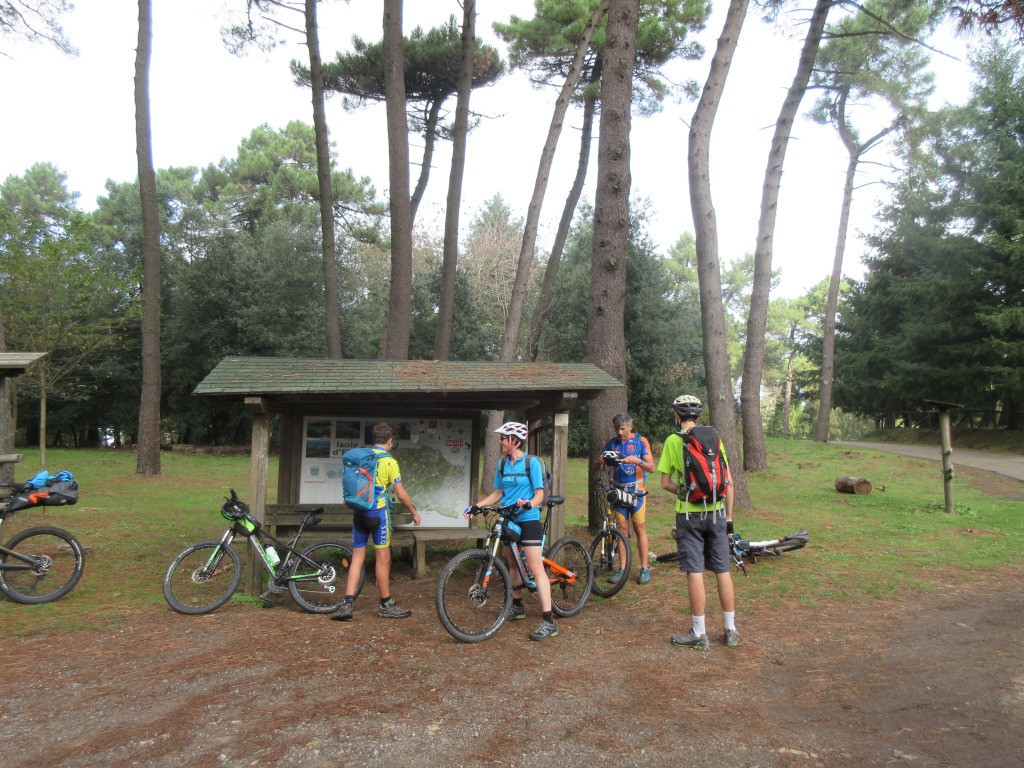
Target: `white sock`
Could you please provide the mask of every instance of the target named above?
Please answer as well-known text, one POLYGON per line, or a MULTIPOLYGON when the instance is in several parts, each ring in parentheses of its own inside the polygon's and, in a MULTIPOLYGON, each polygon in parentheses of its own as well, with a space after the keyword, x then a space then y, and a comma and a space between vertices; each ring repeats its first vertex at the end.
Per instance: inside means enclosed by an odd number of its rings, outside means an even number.
POLYGON ((735 631, 736 627, 735 622, 735 611, 730 612, 724 612, 725 629, 735 631))
POLYGON ((692 622, 694 634, 698 636, 698 637, 706 634, 705 621, 705 616, 692 616, 692 622))

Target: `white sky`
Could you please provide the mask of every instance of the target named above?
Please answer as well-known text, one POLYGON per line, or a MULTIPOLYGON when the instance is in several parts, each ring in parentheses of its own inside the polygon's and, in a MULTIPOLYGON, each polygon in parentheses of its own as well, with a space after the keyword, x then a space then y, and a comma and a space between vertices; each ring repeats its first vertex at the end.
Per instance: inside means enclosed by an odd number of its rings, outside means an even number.
MULTIPOLYGON (((35 162, 50 162, 68 174, 68 188, 81 194, 79 206, 91 211, 107 180, 128 181, 136 177, 133 86, 138 4, 132 0, 81 1, 64 26, 81 55, 69 59, 46 45, 16 46, 0 38, 0 72, 5 108, 0 125, 0 178, 22 174, 35 162)), ((154 49, 150 83, 155 167, 204 166, 235 155, 239 142, 262 122, 277 130, 295 118, 312 123, 309 95, 292 83, 287 62, 306 55, 299 38, 271 53, 236 58, 225 51, 219 35, 227 7, 243 8, 244 0, 154 0, 154 49)), ((793 11, 789 36, 752 15, 746 22, 712 138, 712 186, 723 262, 731 262, 754 250, 763 175, 775 119, 797 64, 806 11, 793 11)), ((846 154, 833 130, 802 119, 795 126, 786 159, 774 247, 774 268, 783 270, 778 295, 796 296, 831 273, 846 154)), ((461 224, 467 225, 481 205, 498 191, 518 216, 525 216, 556 93, 532 90, 524 74, 514 73, 473 96, 472 110, 489 116, 469 137, 461 224)), ((648 225, 656 243, 665 250, 685 231, 692 231, 686 172, 686 129, 695 104, 667 104, 662 114, 633 120, 632 164, 633 192, 650 198, 655 213, 648 225)), ((388 182, 386 134, 383 105, 347 114, 336 96, 328 101, 328 120, 339 166, 372 178, 383 200, 388 182)), ((325 61, 349 47, 353 33, 371 41, 381 39, 381 2, 326 3, 320 10, 321 50, 325 61)), ((576 166, 581 113, 575 111, 567 119, 543 209, 539 250, 547 250, 576 166)), ((442 141, 435 152, 430 184, 416 224, 442 230, 451 146, 442 141)), ((844 272, 861 277, 859 231, 870 230, 882 185, 870 184, 856 194, 844 272)), ((533 0, 480 0, 477 32, 488 44, 503 48, 490 26, 493 21, 532 16, 533 0)), ((438 26, 452 14, 462 21, 457 0, 405 0, 404 28, 438 26)), ((720 2, 706 29, 696 37, 708 49, 704 61, 672 64, 672 79, 704 81, 727 5, 720 2)), ((971 78, 965 63, 940 60, 939 101, 962 102, 971 78)), ((586 197, 592 201, 598 143, 595 137, 586 197)), ((417 161, 422 145, 411 137, 410 158, 417 161)), ((868 170, 860 182, 877 179, 880 171, 868 170)), ((809 109, 814 94, 807 94, 801 112, 809 109)))

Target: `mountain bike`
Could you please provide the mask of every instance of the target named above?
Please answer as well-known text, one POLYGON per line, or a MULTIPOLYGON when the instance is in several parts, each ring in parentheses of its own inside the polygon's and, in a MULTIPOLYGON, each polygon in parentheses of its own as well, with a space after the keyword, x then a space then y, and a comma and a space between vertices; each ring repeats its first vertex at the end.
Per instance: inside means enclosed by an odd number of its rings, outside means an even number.
MULTIPOLYGON (((515 505, 480 508, 475 514, 495 514, 484 548, 468 550, 458 554, 447 563, 439 577, 435 597, 437 613, 444 628, 458 640, 468 643, 480 642, 493 637, 505 622, 512 602, 512 584, 509 570, 501 556, 501 545, 508 546, 513 555, 513 562, 525 588, 532 592, 537 590, 537 583, 529 569, 518 543, 517 526, 509 527, 521 509, 515 505)), ((557 541, 543 559, 545 574, 551 585, 552 610, 559 617, 572 617, 580 612, 591 592, 593 576, 588 552, 578 539, 566 537, 557 541)), ((551 496, 546 503, 543 542, 547 541, 551 509, 565 500, 560 496, 551 496)))
MULTIPOLYGON (((30 527, 14 535, 4 546, 0 546, 0 590, 13 601, 24 604, 40 604, 54 601, 64 596, 76 586, 84 571, 85 553, 77 539, 69 531, 51 526, 30 527)), ((77 504, 78 484, 69 472, 62 472, 38 481, 43 472, 31 481, 23 483, 0 484, 0 487, 12 489, 15 493, 0 509, 0 526, 13 512, 37 506, 63 506, 77 504)))
MULTIPOLYGON (((210 613, 225 604, 238 587, 242 577, 240 556, 231 545, 236 535, 247 538, 269 576, 268 589, 259 597, 266 602, 275 594, 282 594, 286 588, 295 602, 306 611, 321 614, 333 612, 342 601, 352 554, 349 547, 339 541, 320 541, 300 551, 296 548, 304 531, 322 521, 323 507, 308 510, 294 537, 287 543, 271 534, 251 516, 249 508, 232 489, 221 510, 221 515, 232 522, 219 541, 200 542, 185 549, 172 560, 164 576, 163 593, 168 604, 177 612, 193 615, 210 613), (280 547, 284 555, 283 561, 274 546, 280 547)), ((365 574, 360 574, 356 595, 362 590, 365 574)))
POLYGON ((632 564, 632 553, 629 543, 629 537, 620 530, 615 517, 617 508, 630 508, 635 505, 637 498, 647 495, 647 491, 628 492, 624 489, 598 479, 594 484, 605 493, 608 502, 601 528, 591 543, 589 551, 594 575, 592 591, 599 596, 606 598, 613 596, 620 591, 628 580, 632 564), (619 570, 623 571, 620 578, 614 581, 612 579, 619 570))
MULTIPOLYGON (((745 576, 749 576, 746 566, 746 557, 751 563, 756 563, 759 557, 766 557, 779 556, 785 552, 803 548, 809 543, 809 534, 804 528, 794 533, 778 538, 760 541, 752 541, 743 539, 737 534, 731 534, 730 539, 730 554, 738 571, 742 571, 745 576)), ((656 558, 658 562, 677 562, 679 558, 678 551, 661 555, 656 558)))
POLYGON ((780 538, 761 541, 751 541, 743 539, 737 534, 733 534, 730 538, 730 552, 737 569, 742 571, 745 576, 749 576, 746 566, 745 558, 749 558, 751 562, 756 563, 758 557, 779 556, 783 553, 805 547, 809 542, 809 534, 804 528, 794 533, 780 538))

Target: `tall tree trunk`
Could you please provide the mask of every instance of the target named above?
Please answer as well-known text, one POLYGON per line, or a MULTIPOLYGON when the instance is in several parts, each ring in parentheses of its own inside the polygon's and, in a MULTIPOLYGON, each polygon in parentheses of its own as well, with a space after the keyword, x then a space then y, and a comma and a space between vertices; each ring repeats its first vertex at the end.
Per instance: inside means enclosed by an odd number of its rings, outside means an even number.
MULTIPOLYGON (((160 333, 161 271, 159 244, 159 213, 152 153, 149 81, 152 41, 151 0, 139 0, 139 26, 135 76, 136 136, 139 182, 143 230, 143 264, 141 337, 142 380, 138 427, 137 464, 136 473, 144 475, 159 475, 161 471, 160 446, 160 415, 161 383, 160 333)), ((41 452, 45 437, 44 433, 41 437, 41 452)))
POLYGON ((841 211, 833 265, 823 319, 823 341, 820 398, 819 410, 816 424, 815 439, 824 442, 828 440, 831 410, 836 319, 839 292, 849 221, 855 175, 859 158, 851 153, 846 173, 841 211))
POLYGON ((325 290, 325 330, 328 358, 341 359, 343 355, 340 328, 340 301, 336 252, 336 240, 329 135, 325 112, 325 89, 318 35, 317 0, 305 0, 304 12, 307 48, 310 66, 314 131, 316 144, 318 187, 322 234, 322 267, 325 290))
POLYGON ((827 441, 829 433, 834 372, 834 358, 836 319, 844 258, 857 169, 863 154, 873 147, 898 126, 900 118, 865 141, 858 143, 855 132, 849 125, 846 114, 849 91, 848 87, 839 94, 838 102, 837 125, 840 137, 848 153, 848 166, 846 172, 834 258, 823 321, 823 347, 819 410, 816 424, 815 439, 822 442, 827 441))
POLYGON ((456 108, 452 141, 452 157, 446 206, 438 322, 435 335, 434 358, 438 360, 448 360, 450 355, 457 273, 459 229, 469 118, 469 106, 474 71, 475 45, 475 23, 476 19, 475 0, 463 0, 464 13, 461 37, 461 59, 456 108))
POLYGON ((805 38, 797 70, 777 119, 764 178, 755 256, 754 277, 747 326, 741 394, 744 448, 744 468, 748 471, 765 471, 768 465, 760 398, 773 252, 773 242, 781 181, 786 151, 797 111, 807 88, 828 14, 835 0, 817 0, 805 38))
MULTIPOLYGON (((623 383, 627 382, 624 321, 625 307, 626 264, 629 248, 631 175, 630 170, 631 100, 640 0, 612 0, 609 9, 600 97, 602 108, 599 132, 597 185, 595 199, 593 246, 588 312, 587 355, 590 361, 623 383)), ((625 387, 605 391, 588 403, 589 456, 597 455, 608 436, 614 414, 626 411, 627 397, 625 387)), ((593 483, 595 471, 591 465, 588 523, 592 530, 599 528, 607 502, 593 483)))
POLYGON ((39 430, 39 467, 44 468, 47 462, 47 390, 48 386, 47 367, 46 361, 40 361, 37 369, 39 385, 39 418, 38 422, 39 430))
POLYGON ((403 0, 384 0, 383 27, 387 129, 389 152, 389 189, 391 232, 391 276, 386 325, 380 347, 380 360, 403 360, 408 359, 411 310, 412 278, 412 230, 411 201, 409 193, 409 154, 404 75, 403 12, 403 0))
MULTIPOLYGON (((558 141, 572 94, 575 89, 585 56, 596 28, 604 14, 609 11, 610 0, 602 0, 585 27, 566 78, 558 97, 542 152, 534 187, 524 226, 524 233, 499 357, 499 361, 511 361, 514 356, 520 328, 528 283, 533 259, 541 209, 558 141)), ((492 476, 497 463, 499 447, 491 441, 485 444, 484 460, 484 477, 492 476)), ((498 412, 490 412, 488 419, 488 429, 493 430, 501 423, 502 415, 498 412)))
POLYGON ((795 343, 795 335, 796 329, 795 325, 791 328, 790 335, 790 349, 787 362, 787 374, 784 386, 783 399, 783 403, 781 431, 784 438, 790 437, 790 427, 795 361, 796 354, 795 343))
MULTIPOLYGON (((580 199, 587 175, 592 142, 594 115, 596 108, 597 95, 588 95, 584 102, 583 119, 579 157, 575 179, 566 199, 545 272, 536 309, 532 319, 527 343, 526 358, 530 361, 536 361, 539 353, 539 339, 542 331, 544 319, 551 303, 560 263, 575 211, 580 199)), ((591 80, 595 83, 599 79, 600 58, 595 65, 595 75, 591 80)))
POLYGON ((430 105, 425 123, 424 140, 424 149, 422 157, 420 172, 410 200, 410 221, 414 223, 418 208, 429 180, 432 158, 436 142, 436 135, 440 112, 443 102, 438 99, 433 101, 430 105))
MULTIPOLYGON (((8 377, 0 375, 0 454, 11 454, 14 450, 14 433, 16 426, 13 419, 12 398, 12 390, 8 377)), ((15 470, 12 464, 0 464, 0 482, 7 483, 14 483, 15 470)), ((6 352, 6 348, 2 314, 0 314, 0 353, 6 352)))
POLYGON ((709 421, 716 427, 730 455, 736 506, 749 509, 750 501, 742 466, 727 345, 717 230, 717 218, 712 198, 710 180, 710 137, 748 7, 748 0, 732 0, 701 97, 691 122, 688 147, 688 171, 692 217, 694 221, 703 340, 703 352, 708 400, 709 421))

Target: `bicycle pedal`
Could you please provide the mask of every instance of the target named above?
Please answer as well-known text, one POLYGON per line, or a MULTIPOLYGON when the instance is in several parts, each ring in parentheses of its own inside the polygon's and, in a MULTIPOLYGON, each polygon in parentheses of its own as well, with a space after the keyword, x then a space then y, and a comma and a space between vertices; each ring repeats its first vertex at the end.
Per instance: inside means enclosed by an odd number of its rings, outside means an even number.
POLYGON ((270 589, 260 595, 258 599, 263 602, 263 607, 271 607, 273 603, 272 597, 274 593, 270 589))

